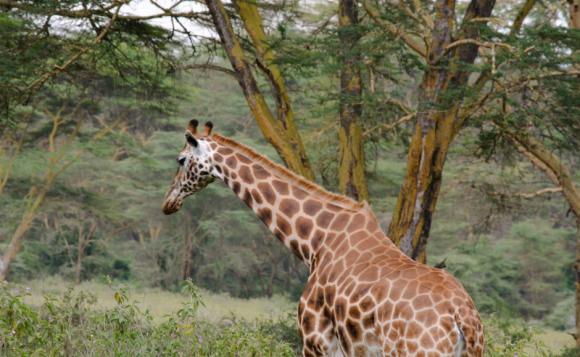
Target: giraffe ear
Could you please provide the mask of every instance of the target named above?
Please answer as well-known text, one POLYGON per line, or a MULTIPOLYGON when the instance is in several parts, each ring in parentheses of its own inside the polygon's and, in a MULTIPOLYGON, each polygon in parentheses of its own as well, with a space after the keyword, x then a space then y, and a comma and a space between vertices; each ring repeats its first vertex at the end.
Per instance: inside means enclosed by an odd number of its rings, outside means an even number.
POLYGON ((194 119, 193 119, 189 121, 187 129, 191 134, 195 135, 197 132, 197 127, 199 123, 198 120, 194 119))
POLYGON ((206 122, 204 130, 204 136, 208 136, 210 135, 213 128, 213 123, 211 121, 207 121, 209 122, 206 122))
POLYGON ((190 145, 194 147, 196 147, 198 146, 198 142, 197 141, 193 135, 190 131, 186 131, 185 135, 187 143, 190 145))

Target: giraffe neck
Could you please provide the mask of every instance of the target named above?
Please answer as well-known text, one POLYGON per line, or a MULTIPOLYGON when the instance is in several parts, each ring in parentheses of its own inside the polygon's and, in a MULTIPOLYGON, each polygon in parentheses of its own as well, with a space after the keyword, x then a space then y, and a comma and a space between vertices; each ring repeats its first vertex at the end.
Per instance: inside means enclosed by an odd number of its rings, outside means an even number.
POLYGON ((359 210, 362 205, 348 198, 330 193, 298 176, 248 148, 229 139, 214 134, 211 143, 213 164, 218 177, 244 202, 248 205, 277 238, 308 266, 311 267, 315 256, 323 242, 326 230, 337 215, 359 210))

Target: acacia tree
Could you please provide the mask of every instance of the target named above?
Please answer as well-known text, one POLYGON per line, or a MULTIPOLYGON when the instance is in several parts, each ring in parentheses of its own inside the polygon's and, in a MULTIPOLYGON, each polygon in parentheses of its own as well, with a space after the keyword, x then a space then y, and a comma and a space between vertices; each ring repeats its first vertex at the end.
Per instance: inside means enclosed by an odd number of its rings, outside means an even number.
POLYGON ((239 40, 234 31, 230 17, 223 4, 220 0, 207 0, 206 3, 212 18, 215 30, 219 35, 224 49, 230 62, 250 109, 264 136, 277 151, 280 157, 290 169, 309 179, 314 179, 314 175, 301 138, 296 128, 294 117, 287 91, 282 75, 275 63, 275 53, 268 46, 263 28, 261 16, 254 2, 246 1, 235 1, 242 22, 249 35, 256 54, 256 60, 261 70, 265 73, 276 100, 277 117, 274 115, 259 88, 246 55, 239 40))
MULTIPOLYGON (((526 36, 530 37, 523 45, 534 45, 524 49, 524 58, 512 65, 506 60, 505 68, 513 73, 511 77, 498 79, 490 86, 478 110, 495 137, 504 139, 536 168, 543 172, 556 187, 551 189, 561 192, 568 204, 575 219, 577 230, 576 255, 573 267, 575 280, 576 332, 575 336, 576 346, 580 347, 580 191, 575 183, 573 166, 577 161, 576 154, 579 148, 578 138, 580 134, 580 110, 575 100, 580 87, 578 80, 580 69, 577 56, 580 52, 578 45, 580 25, 578 18, 580 9, 570 0, 569 17, 570 30, 562 29, 547 29, 541 25, 526 36), (522 68, 518 68, 518 62, 522 62, 522 68), (566 154, 572 155, 566 159, 566 154)), ((515 27, 510 34, 512 38, 518 35, 519 29, 515 27)), ((534 6, 536 1, 527 1, 529 12, 534 6)), ((493 136, 486 132, 485 137, 493 136)))
POLYGON ((340 0, 338 15, 338 33, 340 48, 340 78, 339 139, 340 148, 338 174, 339 180, 339 188, 342 193, 359 200, 368 200, 368 191, 366 182, 364 146, 362 127, 360 122, 362 113, 362 87, 360 41, 361 33, 359 26, 358 2, 354 0, 340 0))

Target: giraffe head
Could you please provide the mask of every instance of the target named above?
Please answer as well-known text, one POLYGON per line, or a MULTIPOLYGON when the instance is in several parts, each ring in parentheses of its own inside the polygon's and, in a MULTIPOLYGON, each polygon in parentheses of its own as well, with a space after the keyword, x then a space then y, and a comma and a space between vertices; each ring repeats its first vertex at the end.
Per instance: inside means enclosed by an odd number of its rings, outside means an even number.
POLYGON ((203 135, 198 135, 197 132, 198 121, 194 119, 189 122, 188 128, 185 133, 186 143, 176 159, 179 166, 175 175, 173 182, 165 196, 164 202, 162 207, 164 214, 170 214, 174 213, 180 209, 185 198, 203 189, 216 178, 217 172, 213 166, 211 158, 211 147, 206 139, 211 133, 213 125, 210 121, 206 123, 203 135))

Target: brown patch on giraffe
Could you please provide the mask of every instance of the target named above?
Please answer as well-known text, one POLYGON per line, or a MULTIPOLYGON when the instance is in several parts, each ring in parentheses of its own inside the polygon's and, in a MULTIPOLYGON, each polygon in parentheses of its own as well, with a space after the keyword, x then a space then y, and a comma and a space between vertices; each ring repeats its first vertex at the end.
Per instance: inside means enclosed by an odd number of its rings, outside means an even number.
POLYGON ((362 346, 360 345, 356 347, 354 353, 355 357, 363 357, 367 356, 367 352, 366 354, 367 349, 366 346, 362 346))
POLYGON ((423 333, 423 334, 420 340, 421 345, 423 348, 430 349, 434 347, 435 345, 435 344, 429 333, 423 333))
POLYGON ((232 188, 236 195, 239 195, 241 188, 241 186, 239 182, 237 181, 233 181, 232 184, 232 188))
POLYGON ((343 231, 350 219, 350 214, 346 213, 339 213, 335 218, 332 223, 330 227, 331 230, 338 231, 343 231))
POLYGON ((335 306, 335 314, 337 321, 343 321, 345 317, 347 301, 344 298, 340 297, 336 299, 335 306))
POLYGON ((354 305, 350 307, 349 312, 349 316, 355 319, 359 319, 361 315, 361 313, 359 309, 356 305, 354 305))
POLYGON ((355 232, 363 228, 365 224, 365 219, 364 215, 360 214, 356 214, 351 220, 351 222, 349 225, 347 229, 348 232, 355 232))
POLYGON ((295 185, 292 185, 292 195, 296 198, 300 200, 301 200, 307 197, 308 196, 308 192, 295 185))
POLYGON ((437 321, 438 319, 436 313, 431 309, 427 309, 425 310, 419 311, 415 313, 415 319, 420 322, 426 327, 430 327, 434 325, 437 321))
POLYGON ((308 238, 311 232, 313 227, 313 223, 310 219, 302 217, 298 217, 296 221, 296 228, 298 236, 304 239, 308 238))
POLYGON ((423 330, 422 326, 415 321, 409 321, 406 328, 406 337, 410 339, 415 339, 419 337, 424 329, 423 330))
POLYGON ((356 251, 354 250, 350 250, 345 257, 345 263, 350 266, 356 261, 360 254, 356 251))
POLYGON ((258 184, 258 188, 267 202, 273 205, 275 203, 276 197, 276 196, 272 188, 269 183, 265 182, 262 182, 258 184))
POLYGON ((287 195, 289 192, 289 187, 287 183, 279 180, 273 180, 272 183, 272 185, 275 191, 282 195, 287 195))
POLYGON ((314 296, 315 296, 314 303, 314 309, 318 311, 324 304, 324 294, 322 289, 321 288, 317 288, 315 293, 314 296))
POLYGON ((220 147, 217 152, 225 156, 229 155, 233 153, 233 150, 230 148, 224 147, 220 147))
POLYGON ((272 219, 272 211, 268 208, 260 208, 257 213, 258 217, 263 221, 266 226, 270 226, 272 219))
POLYGON ((375 323, 375 315, 374 313, 370 313, 365 316, 362 321, 365 329, 370 329, 374 327, 375 323))
POLYGON ((304 257, 301 254, 298 242, 295 240, 291 240, 290 243, 290 248, 293 253, 298 257, 300 258, 304 257))
POLYGON ((254 174, 255 177, 260 180, 266 179, 271 176, 269 172, 264 169, 264 167, 258 164, 254 164, 253 166, 252 164, 252 170, 254 174))
POLYGON ((306 260, 310 260, 310 250, 308 245, 306 244, 302 244, 301 243, 300 248, 302 255, 306 260))
POLYGON ((240 177, 245 183, 249 184, 253 184, 254 180, 254 179, 251 172, 249 167, 247 166, 243 166, 239 169, 239 173, 240 177))
POLYGON ((253 203, 250 191, 249 190, 245 190, 242 198, 244 202, 247 206, 251 208, 253 205, 253 203))
POLYGON ((345 325, 349 334, 352 338, 354 341, 358 341, 361 337, 361 329, 360 325, 356 322, 348 318, 345 325))
POLYGON ((301 327, 302 325, 303 329, 303 330, 306 335, 310 334, 314 329, 315 320, 315 316, 307 310, 305 310, 302 319, 301 327))
POLYGON ((376 231, 379 230, 379 226, 378 223, 375 218, 367 220, 366 230, 371 233, 376 231))
POLYGON ((294 199, 292 198, 284 198, 280 203, 279 208, 281 212, 285 214, 288 218, 291 218, 299 211, 300 207, 299 203, 294 199))
POLYGON ((323 331, 327 329, 331 323, 331 321, 327 316, 325 313, 323 316, 320 316, 319 321, 319 331, 323 331))
POLYGON ((413 316, 414 313, 411 307, 407 301, 401 300, 403 301, 399 301, 395 304, 394 311, 394 316, 401 318, 406 321, 410 320, 413 316))
POLYGON ((421 310, 432 305, 432 303, 430 299, 427 295, 423 294, 415 297, 412 303, 415 310, 421 310))
POLYGON ((278 213, 276 216, 276 225, 280 230, 286 237, 292 234, 292 228, 288 221, 282 216, 278 213))
POLYGON ((365 312, 369 311, 373 308, 374 304, 374 303, 373 299, 369 296, 366 296, 361 300, 359 304, 363 312, 365 312))
POLYGON ((416 284, 412 282, 408 284, 403 295, 403 299, 407 300, 411 300, 413 298, 417 295, 417 284, 416 284))
POLYGON ((328 306, 332 306, 334 304, 335 300, 336 293, 336 289, 334 286, 330 285, 324 289, 324 293, 325 301, 328 306))
POLYGON ((252 196, 254 200, 257 204, 262 204, 263 201, 261 196, 258 190, 256 189, 252 189, 251 192, 252 196))
POLYGON ((310 241, 313 251, 316 252, 320 246, 324 237, 324 232, 323 232, 320 230, 316 230, 313 236, 310 241))
POLYGON ((318 201, 310 199, 303 203, 303 209, 304 213, 310 216, 315 216, 322 208, 322 204, 318 201))
POLYGON ((230 169, 235 170, 237 167, 237 163, 238 163, 235 157, 233 156, 229 156, 225 161, 225 163, 230 169))
POLYGON ((330 223, 330 222, 334 216, 334 214, 327 211, 322 211, 317 217, 316 222, 319 227, 323 229, 327 228, 330 223))
POLYGON ((214 161, 219 162, 217 163, 221 163, 223 160, 223 156, 218 153, 215 153, 213 156, 214 161))
POLYGON ((251 164, 252 162, 252 160, 244 155, 237 153, 235 155, 237 159, 241 162, 245 164, 251 164))
MULTIPOLYGON (((362 281, 372 282, 377 280, 378 278, 378 269, 377 267, 373 265, 374 266, 370 266, 361 273, 359 277, 362 281)), ((364 260, 367 261, 367 259, 364 260)))
POLYGON ((406 342, 406 347, 408 352, 412 354, 413 354, 417 351, 418 347, 418 344, 415 342, 408 340, 406 342))

